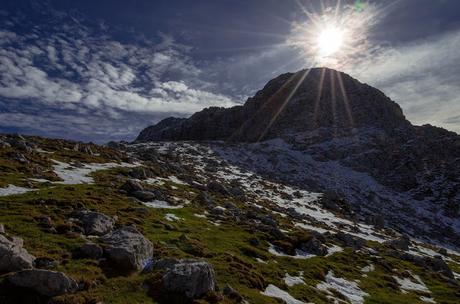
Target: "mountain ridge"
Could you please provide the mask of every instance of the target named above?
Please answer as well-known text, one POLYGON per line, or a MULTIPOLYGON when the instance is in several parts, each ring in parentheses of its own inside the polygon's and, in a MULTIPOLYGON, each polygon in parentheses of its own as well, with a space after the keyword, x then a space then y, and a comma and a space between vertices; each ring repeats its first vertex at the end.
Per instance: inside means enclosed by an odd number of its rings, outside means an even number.
POLYGON ((168 118, 157 124, 162 126, 161 130, 152 126, 145 129, 137 137, 136 142, 155 140, 229 140, 251 142, 278 137, 286 132, 312 130, 322 127, 333 127, 339 132, 365 126, 376 126, 384 128, 391 128, 397 126, 407 126, 411 124, 406 120, 400 107, 380 91, 358 81, 347 74, 326 68, 316 68, 292 73, 285 73, 271 80, 243 105, 226 108, 211 107, 198 112, 187 119, 175 120, 168 118))

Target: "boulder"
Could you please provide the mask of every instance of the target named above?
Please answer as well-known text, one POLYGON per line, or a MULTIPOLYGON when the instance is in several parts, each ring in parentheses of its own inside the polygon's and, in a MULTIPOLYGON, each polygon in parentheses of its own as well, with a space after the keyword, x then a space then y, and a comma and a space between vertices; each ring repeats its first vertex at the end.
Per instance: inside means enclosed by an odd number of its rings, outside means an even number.
POLYGON ((151 201, 155 199, 156 199, 156 195, 153 193, 152 192, 143 190, 144 191, 136 191, 131 193, 132 196, 139 200, 144 202, 151 201))
POLYGON ((211 206, 215 205, 215 203, 213 199, 212 199, 207 191, 201 191, 198 195, 196 199, 197 199, 197 201, 200 205, 205 206, 211 207, 211 206))
POLYGON ((136 181, 132 180, 127 180, 120 188, 120 189, 125 191, 128 193, 132 193, 138 191, 142 191, 144 190, 141 184, 136 181))
POLYGON ((210 181, 207 185, 207 189, 212 192, 216 192, 221 194, 224 195, 229 195, 230 193, 228 189, 223 185, 215 181, 210 181))
POLYGON ((397 239, 391 240, 386 242, 386 244, 393 248, 393 249, 405 251, 409 250, 410 243, 410 239, 406 236, 402 236, 397 239))
POLYGON ((40 257, 35 259, 34 264, 36 268, 45 269, 49 269, 57 266, 58 265, 58 261, 48 257, 40 257))
POLYGON ((92 243, 87 243, 85 244, 79 248, 77 250, 75 254, 76 257, 79 258, 96 259, 94 260, 100 259, 103 255, 103 250, 99 245, 92 243))
POLYGON ((452 279, 456 278, 455 277, 452 271, 447 264, 443 259, 441 256, 436 256, 433 258, 427 258, 426 261, 427 266, 433 271, 439 273, 440 273, 446 277, 452 279))
POLYGON ((216 290, 216 282, 214 270, 212 265, 205 261, 189 259, 178 260, 170 259, 164 259, 166 260, 161 260, 155 263, 155 268, 165 270, 162 279, 163 288, 169 292, 182 294, 189 298, 197 298, 216 290))
POLYGON ((322 242, 315 237, 312 237, 311 239, 306 242, 301 244, 300 248, 302 251, 320 256, 324 256, 328 253, 328 249, 324 244, 323 246, 322 242))
POLYGON ((356 250, 361 248, 365 246, 365 240, 361 238, 342 232, 338 232, 334 237, 339 243, 346 247, 350 247, 356 250))
POLYGON ((15 286, 30 289, 44 296, 53 297, 76 291, 78 287, 77 283, 62 272, 60 272, 38 269, 24 270, 15 273, 7 277, 8 282, 15 286))
POLYGON ((128 173, 130 177, 141 180, 145 180, 146 179, 155 177, 155 175, 152 171, 151 169, 144 167, 136 167, 132 169, 131 169, 129 173, 128 173))
POLYGON ((134 227, 130 226, 125 226, 101 237, 102 242, 106 245, 104 249, 105 254, 114 267, 126 271, 132 271, 143 270, 151 261, 153 253, 153 244, 147 239, 134 227))
POLYGON ((115 223, 112 218, 104 214, 97 212, 86 210, 80 210, 72 214, 73 217, 77 218, 80 222, 85 234, 88 235, 102 235, 107 233, 112 230, 115 223))
POLYGON ((233 288, 229 285, 228 284, 224 287, 223 292, 223 294, 229 298, 233 300, 237 303, 242 303, 244 300, 240 293, 239 293, 233 288))
POLYGON ((33 264, 35 257, 29 254, 26 249, 23 248, 23 243, 22 239, 18 238, 13 238, 13 240, 9 240, 4 236, 0 234, 0 273, 4 273, 13 271, 17 271, 25 269, 29 269, 33 268, 33 264))

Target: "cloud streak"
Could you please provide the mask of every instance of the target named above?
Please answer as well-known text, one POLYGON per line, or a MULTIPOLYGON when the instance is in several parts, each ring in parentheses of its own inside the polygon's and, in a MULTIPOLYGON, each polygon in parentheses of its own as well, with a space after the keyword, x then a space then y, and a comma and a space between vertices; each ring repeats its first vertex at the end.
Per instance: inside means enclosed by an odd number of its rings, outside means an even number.
POLYGON ((460 68, 460 31, 454 31, 445 34, 414 42, 408 45, 383 48, 371 58, 356 62, 347 69, 351 74, 368 83, 381 89, 390 97, 401 105, 409 119, 416 124, 431 124, 449 129, 460 133, 460 124, 456 118, 460 112, 460 76, 458 72, 460 68))

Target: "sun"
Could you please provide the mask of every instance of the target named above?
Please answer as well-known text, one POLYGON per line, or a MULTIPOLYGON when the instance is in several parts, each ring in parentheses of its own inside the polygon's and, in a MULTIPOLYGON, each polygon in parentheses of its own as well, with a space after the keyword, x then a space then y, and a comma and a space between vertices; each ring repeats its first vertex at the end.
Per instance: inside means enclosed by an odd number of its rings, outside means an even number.
POLYGON ((337 27, 330 26, 330 27, 323 29, 319 34, 317 38, 317 43, 318 53, 320 57, 325 57, 333 55, 339 51, 343 45, 344 41, 344 31, 337 27))
POLYGON ((305 14, 305 19, 292 21, 292 26, 291 31, 285 42, 299 51, 299 58, 305 61, 307 65, 316 66, 326 66, 338 69, 344 69, 351 66, 355 62, 366 58, 370 58, 371 54, 377 51, 379 47, 370 38, 375 26, 382 18, 386 14, 385 8, 375 4, 371 4, 366 1, 357 1, 354 5, 346 4, 347 1, 342 1, 336 0, 338 5, 324 6, 320 9, 308 8, 298 1, 301 9, 305 14))

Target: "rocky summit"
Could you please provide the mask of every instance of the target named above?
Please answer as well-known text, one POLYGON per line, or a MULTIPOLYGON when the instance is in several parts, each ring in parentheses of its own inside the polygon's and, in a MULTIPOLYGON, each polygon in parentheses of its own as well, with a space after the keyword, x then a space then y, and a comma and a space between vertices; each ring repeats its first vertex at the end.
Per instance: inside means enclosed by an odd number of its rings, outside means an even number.
POLYGON ((370 127, 380 128, 386 130, 411 126, 405 118, 400 107, 380 91, 356 80, 344 73, 325 68, 316 68, 292 73, 284 74, 268 82, 264 88, 248 99, 244 105, 227 108, 212 107, 196 113, 187 119, 173 118, 164 119, 157 124, 147 128, 140 133, 136 141, 181 140, 229 140, 247 142, 253 142, 265 140, 300 132, 311 131, 324 128, 330 130, 331 135, 353 134, 355 129, 370 127))
POLYGON ((0 303, 40 303, 62 304, 85 303, 317 303, 445 303, 460 303, 459 135, 431 126, 413 126, 405 118, 399 106, 381 92, 342 73, 328 69, 313 69, 279 76, 241 106, 227 109, 215 108, 206 109, 187 118, 168 118, 142 131, 135 143, 113 142, 105 145, 9 134, 0 135, 0 303))

